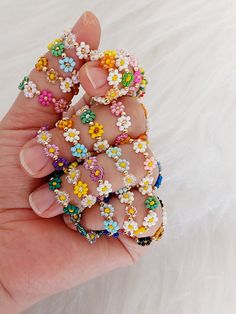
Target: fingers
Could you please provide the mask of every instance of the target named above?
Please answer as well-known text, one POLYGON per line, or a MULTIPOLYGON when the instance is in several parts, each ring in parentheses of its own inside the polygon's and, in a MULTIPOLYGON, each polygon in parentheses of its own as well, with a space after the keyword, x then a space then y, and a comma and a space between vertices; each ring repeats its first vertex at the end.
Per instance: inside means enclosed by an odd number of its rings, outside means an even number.
MULTIPOLYGON (((33 192, 30 196, 30 204, 32 208, 39 216, 47 218, 63 213, 63 207, 56 202, 55 193, 50 190, 47 183, 33 192)), ((125 185, 123 180, 124 176, 117 168, 114 160, 107 156, 107 154, 99 154, 97 158, 98 165, 104 169, 104 174, 103 181, 107 181, 111 184, 112 193, 124 187, 125 185)), ((129 166, 130 168, 128 172, 136 177, 138 183, 147 174, 143 166, 145 160, 143 154, 140 155, 134 152, 131 144, 127 144, 122 146, 122 158, 129 162, 129 166)), ((87 193, 96 197, 99 195, 98 186, 98 182, 94 181, 89 170, 85 169, 83 165, 77 167, 80 173, 80 180, 88 189, 87 193)), ((72 204, 81 207, 81 200, 75 192, 73 184, 69 184, 65 174, 61 178, 62 181, 60 190, 68 194, 72 204)), ((155 169, 153 176, 156 179, 158 175, 158 170, 155 169)), ((153 155, 148 148, 147 153, 151 156, 153 155)))
MULTIPOLYGON (((3 120, 1 126, 6 129, 31 128, 37 128, 46 122, 50 125, 54 123, 58 120, 59 116, 54 110, 54 106, 47 105, 42 101, 40 106, 38 96, 31 98, 26 98, 23 92, 20 92, 15 102, 10 110, 3 120)), ((76 36, 76 41, 79 42, 84 41, 93 49, 97 49, 100 39, 100 24, 96 17, 90 12, 85 12, 73 27, 72 31, 76 36)), ((42 91, 45 90, 49 91, 55 99, 62 99, 69 103, 73 96, 73 93, 69 92, 64 94, 60 88, 60 81, 50 85, 46 77, 46 73, 42 71, 40 72, 35 69, 30 73, 29 77, 36 85, 38 90, 42 91)), ((48 67, 55 70, 58 74, 60 76, 64 78, 69 76, 70 73, 65 73, 60 67, 59 60, 60 58, 53 56, 51 52, 48 52, 45 56, 48 60, 48 67)), ((76 63, 76 70, 79 70, 83 63, 76 55, 74 49, 66 49, 66 55, 73 58, 76 63)), ((57 112, 60 108, 60 104, 58 104, 57 112)))
POLYGON ((107 81, 107 71, 100 67, 98 62, 88 62, 82 66, 80 70, 79 75, 80 81, 83 88, 89 95, 94 96, 104 96, 110 87, 107 81))
MULTIPOLYGON (((43 177, 51 173, 54 169, 52 165, 51 158, 45 155, 41 145, 37 143, 37 139, 35 138, 28 142, 22 149, 20 155, 21 165, 31 176, 38 177, 43 177)), ((125 111, 127 115, 131 117, 131 125, 129 129, 129 134, 132 138, 136 138, 146 132, 146 124, 145 113, 142 107, 135 98, 128 97, 124 97, 121 100, 125 106, 125 111)), ((103 138, 107 140, 111 146, 120 132, 116 124, 118 118, 111 114, 110 106, 98 105, 94 105, 91 109, 96 115, 96 122, 104 126, 104 131, 103 138)), ((64 157, 70 162, 76 159, 71 155, 71 148, 73 143, 66 142, 64 136, 64 132, 57 128, 55 128, 49 131, 52 135, 52 142, 59 147, 60 155, 64 157)), ((95 140, 90 137, 89 130, 89 125, 83 123, 79 117, 72 118, 74 124, 74 128, 80 131, 80 143, 84 144, 89 151, 92 151, 95 140)), ((80 102, 80 106, 85 105, 86 98, 84 97, 80 102)))
MULTIPOLYGON (((90 209, 86 209, 83 213, 80 223, 85 229, 92 230, 104 230, 104 218, 100 214, 100 204, 96 204, 90 209)), ((144 219, 147 214, 147 209, 145 208, 145 204, 146 196, 143 195, 136 190, 132 189, 131 192, 134 193, 134 201, 132 205, 137 209, 137 214, 135 220, 139 226, 143 226, 144 219)), ((124 222, 127 218, 125 212, 126 204, 122 204, 117 197, 112 197, 109 203, 115 209, 114 213, 113 220, 118 222, 120 229, 122 229, 124 222)), ((152 236, 155 232, 160 226, 162 222, 162 207, 159 205, 156 211, 158 219, 157 223, 153 226, 151 226, 145 234, 145 236, 152 236)), ((64 215, 64 220, 68 227, 72 229, 72 230, 76 230, 75 226, 68 215, 64 215)), ((138 235, 138 237, 142 237, 143 235, 138 235)))

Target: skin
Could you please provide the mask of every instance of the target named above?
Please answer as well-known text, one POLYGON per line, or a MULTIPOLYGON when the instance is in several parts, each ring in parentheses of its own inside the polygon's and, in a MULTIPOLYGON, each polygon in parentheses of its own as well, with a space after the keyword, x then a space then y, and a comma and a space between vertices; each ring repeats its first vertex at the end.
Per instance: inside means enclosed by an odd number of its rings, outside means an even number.
MULTIPOLYGON (((56 114, 51 107, 41 107, 35 98, 27 100, 21 92, 15 102, 0 124, 0 273, 0 313, 17 313, 44 298, 87 281, 119 267, 124 267, 134 263, 145 250, 128 237, 121 236, 119 240, 111 238, 101 238, 92 246, 75 232, 67 217, 61 216, 62 208, 55 202, 54 195, 45 184, 47 180, 46 176, 52 171, 51 163, 42 153, 42 148, 35 142, 35 132, 46 122, 53 128, 60 115, 56 114)), ((100 69, 92 64, 79 62, 76 67, 80 72, 80 81, 87 94, 77 103, 76 108, 80 107, 88 101, 90 95, 103 95, 107 89, 106 76, 100 69)), ((84 41, 90 45, 92 49, 97 49, 100 39, 100 26, 96 17, 91 12, 85 12, 74 26, 73 31, 77 36, 77 41, 84 41)), ((133 99, 125 97, 123 101, 133 123, 131 130, 131 136, 137 136, 145 131, 145 119, 143 109, 133 99)), ((105 132, 104 137, 111 141, 116 136, 115 121, 106 107, 99 106, 95 109, 99 115, 99 120, 109 132, 105 132)), ((143 156, 134 153, 128 144, 124 149, 124 158, 127 158, 132 166, 132 171, 140 180, 145 174, 142 169, 143 156)), ((84 213, 82 223, 85 227, 93 229, 101 229, 103 221, 98 214, 98 204, 84 213)), ((52 129, 53 140, 59 146, 62 153, 67 157, 69 144, 65 144, 60 130, 52 129)), ((30 75, 31 79, 36 82, 40 90, 49 88, 44 74, 33 70, 30 75)), ((111 166, 106 174, 116 190, 123 185, 116 169, 111 166)), ((141 209, 136 221, 141 224, 145 213, 143 206, 144 198, 140 193, 135 192, 135 205, 141 209)), ((115 219, 122 225, 124 218, 124 205, 115 198, 110 201, 118 210, 115 219)), ((74 121, 81 132, 81 137, 86 145, 91 148, 92 141, 78 119, 74 121)), ((65 97, 61 92, 58 85, 50 85, 50 89, 54 94, 56 98, 65 97)), ((59 72, 57 60, 48 54, 49 64, 59 72)), ((73 198, 73 192, 63 177, 63 187, 73 198)), ((155 229, 150 229, 150 235, 157 229, 161 222, 161 214, 158 210, 159 222, 155 229)), ((109 162, 102 154, 99 159, 104 166, 109 162)), ((92 183, 84 173, 84 178, 93 189, 92 183)), ((67 94, 68 100, 73 97, 67 94)), ((73 114, 73 108, 69 115, 73 114)))

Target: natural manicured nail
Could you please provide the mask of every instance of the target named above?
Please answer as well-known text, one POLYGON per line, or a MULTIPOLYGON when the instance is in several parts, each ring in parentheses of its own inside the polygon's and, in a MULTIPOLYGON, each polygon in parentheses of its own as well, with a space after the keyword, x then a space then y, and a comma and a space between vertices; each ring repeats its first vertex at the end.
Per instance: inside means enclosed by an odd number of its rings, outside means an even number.
POLYGON ((86 73, 89 80, 94 89, 98 89, 104 86, 107 82, 107 78, 104 72, 104 70, 98 67, 87 64, 85 68, 86 73))
POLYGON ((61 213, 62 209, 56 201, 54 192, 49 190, 48 186, 47 184, 43 186, 34 191, 30 196, 29 199, 30 204, 35 213, 41 216, 42 215, 47 211, 47 215, 43 215, 49 217, 55 216, 61 213))
POLYGON ((28 173, 33 176, 40 172, 50 161, 51 159, 45 155, 43 151, 42 146, 35 144, 34 146, 23 148, 20 153, 20 161, 22 166, 25 170, 28 173))

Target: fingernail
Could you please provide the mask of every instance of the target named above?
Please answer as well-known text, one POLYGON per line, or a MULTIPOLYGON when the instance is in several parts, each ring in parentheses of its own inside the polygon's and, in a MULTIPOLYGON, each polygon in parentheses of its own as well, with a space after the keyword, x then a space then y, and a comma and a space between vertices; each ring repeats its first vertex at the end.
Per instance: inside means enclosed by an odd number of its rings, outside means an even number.
POLYGON ((30 194, 29 201, 32 208, 36 213, 40 215, 41 214, 50 208, 56 201, 54 192, 50 191, 48 187, 48 185, 45 185, 40 188, 36 190, 32 193, 30 194))
POLYGON ((107 82, 107 77, 105 73, 104 74, 104 70, 98 67, 89 65, 87 64, 85 68, 86 73, 89 80, 94 89, 96 89, 100 88, 106 84, 107 82))
POLYGON ((37 144, 36 145, 29 147, 23 148, 20 153, 20 161, 22 166, 25 170, 27 172, 32 176, 37 174, 38 173, 49 163, 51 159, 45 155, 41 146, 37 144))
POLYGON ((95 15, 91 12, 89 11, 85 11, 80 17, 77 23, 79 24, 77 24, 80 28, 82 25, 91 24, 95 23, 97 19, 95 15))

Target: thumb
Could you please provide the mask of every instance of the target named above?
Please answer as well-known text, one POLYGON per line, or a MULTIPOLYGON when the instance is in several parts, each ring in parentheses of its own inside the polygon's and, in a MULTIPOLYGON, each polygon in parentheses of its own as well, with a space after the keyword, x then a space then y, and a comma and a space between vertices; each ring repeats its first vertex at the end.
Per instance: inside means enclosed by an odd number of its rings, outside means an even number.
POLYGON ((90 62, 85 63, 81 68, 79 72, 79 76, 81 84, 86 93, 91 96, 104 96, 106 93, 110 88, 109 83, 108 85, 107 78, 108 74, 107 71, 99 66, 99 62, 90 61, 90 62))

